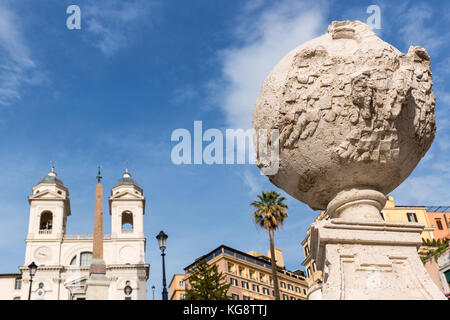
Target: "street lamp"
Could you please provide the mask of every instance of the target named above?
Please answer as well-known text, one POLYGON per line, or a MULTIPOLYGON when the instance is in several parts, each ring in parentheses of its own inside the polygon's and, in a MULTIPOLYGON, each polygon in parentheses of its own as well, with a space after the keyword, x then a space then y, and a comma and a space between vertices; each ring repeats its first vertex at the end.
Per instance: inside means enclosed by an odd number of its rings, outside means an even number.
POLYGON ((38 266, 33 262, 28 266, 29 270, 30 278, 29 293, 28 300, 32 299, 31 298, 32 282, 33 278, 36 273, 38 266))
POLYGON ((152 287, 153 299, 154 301, 154 298, 155 286, 153 285, 152 287))
POLYGON ((166 243, 168 236, 162 231, 160 231, 160 232, 156 237, 158 241, 162 254, 161 253, 162 257, 163 275, 163 284, 162 299, 164 300, 168 300, 168 294, 166 286, 165 266, 165 255, 166 243))

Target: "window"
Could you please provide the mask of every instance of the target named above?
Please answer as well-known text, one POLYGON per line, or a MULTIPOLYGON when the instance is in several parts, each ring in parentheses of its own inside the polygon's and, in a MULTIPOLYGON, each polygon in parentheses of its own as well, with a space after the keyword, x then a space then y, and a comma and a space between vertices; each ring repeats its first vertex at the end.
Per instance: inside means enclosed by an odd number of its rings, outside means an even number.
POLYGON ((250 271, 250 279, 255 280, 255 271, 251 270, 250 271))
POLYGON ((230 263, 228 263, 228 272, 231 273, 233 272, 233 267, 234 265, 230 263))
POLYGON ((124 300, 132 300, 132 298, 130 297, 125 297, 124 300))
POLYGON ((236 257, 240 259, 245 260, 245 256, 241 254, 237 253, 236 252, 236 257))
POLYGON ((263 288, 263 293, 266 295, 270 295, 270 293, 269 289, 265 288, 263 288))
POLYGON ((258 292, 259 292, 259 286, 254 284, 252 286, 253 291, 258 292))
POLYGON ((16 297, 14 297, 13 300, 21 300, 20 296, 16 297))
POLYGON ((415 213, 407 213, 407 217, 409 222, 418 222, 417 217, 415 213))
POLYGON ((292 290, 293 292, 294 289, 292 285, 290 284, 288 284, 288 290, 292 290))
POLYGON ((249 283, 245 281, 240 282, 242 283, 242 287, 246 289, 249 289, 249 283))
POLYGON ((283 300, 289 300, 289 299, 288 295, 284 294, 283 295, 283 300))
POLYGON ((92 259, 92 253, 90 252, 82 252, 80 255, 80 266, 90 266, 92 259))
POLYGON ((252 299, 248 296, 243 295, 243 300, 250 300, 252 299))
POLYGON ((230 278, 230 281, 232 285, 237 286, 238 286, 238 281, 234 278, 230 278))
POLYGON ((307 269, 307 276, 308 278, 311 277, 311 270, 309 266, 307 269))
POLYGON ((307 294, 306 289, 303 289, 304 296, 305 295, 307 294))
POLYGON ((264 283, 265 282, 264 275, 262 274, 260 274, 260 282, 264 283))
POLYGON ((184 300, 185 298, 185 294, 181 293, 180 294, 179 296, 181 300, 184 300))
POLYGON ((224 249, 224 252, 229 255, 234 256, 234 252, 230 250, 226 249, 224 249))
POLYGON ((275 292, 276 291, 272 290, 272 294, 275 298, 275 292))
POLYGON ((242 276, 243 276, 244 271, 245 269, 241 267, 239 267, 239 275, 242 276))
POLYGON ((122 213, 122 232, 125 233, 129 232, 133 232, 133 215, 130 211, 126 211, 122 213))
POLYGON ((286 283, 281 281, 280 284, 281 288, 286 288, 286 283))
POLYGON ((443 230, 443 228, 442 224, 441 219, 435 219, 437 226, 439 230, 443 230))
POLYGON ((76 265, 77 256, 75 255, 72 259, 70 263, 70 265, 73 265, 71 266, 76 265))
POLYGON ((316 267, 315 260, 312 264, 313 271, 315 272, 316 271, 316 267))
POLYGON ((232 300, 239 300, 239 295, 235 294, 232 294, 232 300))
POLYGON ((18 278, 16 278, 15 281, 15 288, 16 290, 20 290, 21 288, 22 283, 22 279, 18 278))
POLYGON ((307 243, 304 248, 305 256, 307 257, 309 254, 309 247, 307 243))
POLYGON ((298 293, 301 293, 301 289, 299 287, 295 287, 295 291, 298 293))
POLYGON ((296 298, 291 296, 290 300, 296 300, 294 299, 296 298))
POLYGON ((179 285, 180 287, 184 287, 184 281, 179 281, 179 285))
POLYGON ((42 213, 40 219, 40 228, 39 233, 51 233, 52 227, 53 214, 49 211, 46 211, 42 213))

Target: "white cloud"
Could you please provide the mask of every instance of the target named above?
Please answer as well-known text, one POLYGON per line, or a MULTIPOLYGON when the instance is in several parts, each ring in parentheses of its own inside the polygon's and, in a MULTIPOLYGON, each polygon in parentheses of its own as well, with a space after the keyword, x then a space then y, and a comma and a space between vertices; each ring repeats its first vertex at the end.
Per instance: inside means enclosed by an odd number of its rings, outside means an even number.
POLYGON ((113 0, 96 1, 95 4, 82 9, 82 30, 83 28, 83 22, 86 21, 86 28, 90 34, 88 40, 104 54, 109 57, 129 45, 135 30, 143 23, 150 12, 151 1, 143 0, 125 1, 113 0))
POLYGON ((8 7, 4 4, 0 4, 0 105, 8 105, 21 98, 21 89, 24 84, 36 84, 41 82, 41 77, 36 71, 36 64, 31 58, 29 52, 19 28, 20 22, 15 13, 8 7))
POLYGON ((416 5, 408 4, 406 12, 396 12, 395 18, 402 26, 399 31, 407 45, 419 45, 427 49, 428 52, 432 52, 439 47, 447 43, 448 32, 443 32, 437 28, 435 22, 436 15, 431 7, 424 3, 420 3, 416 5))
POLYGON ((246 186, 248 187, 251 192, 252 196, 254 197, 262 191, 262 187, 264 183, 261 179, 260 177, 259 180, 261 181, 256 181, 259 179, 253 175, 249 170, 245 170, 242 176, 243 181, 246 186))
POLYGON ((227 126, 246 129, 251 127, 251 121, 254 105, 264 80, 278 61, 291 50, 300 44, 313 38, 326 31, 325 12, 325 6, 318 3, 306 5, 293 0, 285 0, 257 13, 251 10, 260 9, 261 3, 253 7, 245 7, 245 15, 239 19, 235 31, 237 40, 240 44, 224 50, 220 54, 222 69, 222 74, 225 85, 221 94, 221 103, 227 119, 227 126))

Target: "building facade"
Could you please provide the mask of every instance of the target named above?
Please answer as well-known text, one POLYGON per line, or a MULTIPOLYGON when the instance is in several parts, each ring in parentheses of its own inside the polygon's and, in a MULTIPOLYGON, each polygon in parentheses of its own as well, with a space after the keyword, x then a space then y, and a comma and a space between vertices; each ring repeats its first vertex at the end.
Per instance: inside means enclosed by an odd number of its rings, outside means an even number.
MULTIPOLYGON (((215 264, 218 269, 218 273, 222 272, 225 276, 226 281, 231 284, 227 295, 234 300, 274 300, 275 296, 273 288, 272 271, 269 253, 266 255, 253 251, 245 253, 223 245, 195 260, 200 260, 204 259, 209 264, 215 264)), ((284 300, 305 300, 308 292, 308 286, 304 275, 302 271, 295 271, 293 272, 286 270, 283 260, 282 250, 275 248, 275 253, 278 270, 278 275, 280 294, 280 298, 284 300)), ((172 300, 182 299, 187 289, 189 289, 189 275, 188 271, 195 263, 195 262, 185 268, 186 274, 175 274, 170 284, 170 296, 172 300)))
POLYGON ((450 239, 450 207, 446 206, 445 207, 441 206, 434 206, 432 207, 427 207, 427 214, 428 220, 430 224, 433 228, 433 235, 436 240, 440 239, 441 240, 450 239))
POLYGON ((437 260, 432 255, 429 259, 425 261, 424 265, 430 276, 433 281, 442 292, 450 299, 450 248, 446 248, 448 249, 440 255, 437 260))
MULTIPOLYGON (((0 287, 4 293, 3 299, 28 299, 30 284, 28 265, 34 261, 38 268, 32 282, 31 299, 48 300, 82 300, 86 298, 86 281, 89 277, 89 269, 92 257, 93 235, 66 235, 67 220, 71 213, 69 191, 53 170, 32 189, 32 193, 28 198, 30 208, 24 265, 19 268, 20 274, 0 279, 0 287), (9 283, 4 279, 10 278, 9 283)), ((143 219, 145 211, 145 198, 142 190, 127 170, 112 190, 109 199, 109 211, 111 218, 111 234, 104 236, 103 248, 106 267, 106 275, 110 282, 109 289, 109 299, 146 299, 146 282, 149 276, 149 265, 145 261, 146 241, 143 228, 143 219)))

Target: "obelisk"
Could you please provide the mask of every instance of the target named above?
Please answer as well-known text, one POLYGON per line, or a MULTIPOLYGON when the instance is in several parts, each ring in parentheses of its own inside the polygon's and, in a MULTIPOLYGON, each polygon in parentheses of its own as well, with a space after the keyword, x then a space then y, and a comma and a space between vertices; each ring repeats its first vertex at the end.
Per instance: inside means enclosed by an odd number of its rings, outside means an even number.
POLYGON ((99 166, 97 179, 98 181, 96 186, 95 197, 94 222, 93 249, 93 254, 89 272, 89 280, 87 281, 86 298, 88 300, 107 300, 108 298, 109 281, 106 276, 106 267, 103 258, 103 187, 101 183, 101 178, 100 166, 99 166))

